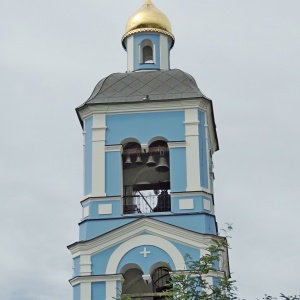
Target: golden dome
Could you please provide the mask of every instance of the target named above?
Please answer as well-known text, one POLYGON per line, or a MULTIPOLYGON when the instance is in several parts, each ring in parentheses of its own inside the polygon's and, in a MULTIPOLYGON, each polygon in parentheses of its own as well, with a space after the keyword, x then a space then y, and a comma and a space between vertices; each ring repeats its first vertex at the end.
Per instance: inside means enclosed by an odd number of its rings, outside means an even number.
POLYGON ((135 33, 144 32, 159 32, 167 35, 172 38, 172 48, 175 39, 172 33, 172 27, 170 22, 167 16, 155 7, 151 0, 145 0, 144 5, 135 13, 131 16, 127 23, 126 27, 126 31, 122 39, 123 46, 126 48, 124 44, 125 38, 135 33))

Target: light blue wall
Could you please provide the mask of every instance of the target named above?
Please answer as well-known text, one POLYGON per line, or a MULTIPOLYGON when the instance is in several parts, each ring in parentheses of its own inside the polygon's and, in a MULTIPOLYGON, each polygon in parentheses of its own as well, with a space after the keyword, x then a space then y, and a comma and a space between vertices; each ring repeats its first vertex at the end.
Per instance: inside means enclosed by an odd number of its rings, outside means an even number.
POLYGON ((130 263, 134 263, 139 265, 145 274, 149 274, 151 266, 158 262, 163 262, 167 263, 172 267, 170 268, 175 269, 175 266, 173 261, 170 256, 166 252, 159 248, 154 246, 147 245, 143 245, 135 248, 129 251, 124 255, 119 264, 117 269, 117 273, 121 271, 122 267, 130 263), (148 254, 147 258, 144 258, 144 255, 140 254, 144 249, 145 246, 148 249, 146 250, 151 252, 152 253, 148 254))
POLYGON ((119 227, 129 223, 136 220, 135 218, 125 218, 119 217, 121 218, 112 219, 108 219, 90 220, 84 221, 79 224, 79 240, 88 240, 113 230, 119 227))
POLYGON ((201 111, 199 111, 199 122, 200 120, 199 129, 199 136, 200 134, 199 140, 200 146, 199 144, 200 152, 199 150, 200 156, 200 172, 201 182, 201 186, 205 188, 208 188, 208 171, 207 166, 208 168, 207 161, 207 157, 206 138, 205 119, 205 113, 201 111))
POLYGON ((119 244, 99 253, 94 255, 91 257, 92 267, 92 275, 101 275, 105 274, 105 273, 107 266, 108 261, 110 257, 115 250, 119 245, 119 244))
POLYGON ((165 137, 169 141, 185 141, 184 115, 184 111, 177 111, 173 112, 142 113, 128 114, 107 115, 107 129, 106 144, 111 145, 120 144, 125 139, 130 137, 138 140, 143 144, 147 144, 150 139, 157 136, 165 137))
POLYGON ((186 149, 184 148, 174 148, 170 149, 170 176, 171 192, 185 192, 186 190, 187 185, 186 172, 186 149))
POLYGON ((121 174, 122 170, 121 169, 121 157, 120 153, 116 151, 111 151, 113 152, 106 152, 105 155, 105 187, 106 195, 109 196, 117 196, 121 195, 121 174))
POLYGON ((199 260, 200 256, 200 250, 185 245, 170 241, 180 252, 183 257, 185 257, 187 254, 191 256, 192 260, 199 260))
POLYGON ((160 69, 160 43, 159 34, 140 34, 134 36, 134 68, 135 70, 144 69, 160 69), (156 63, 146 64, 140 64, 139 61, 139 46, 142 42, 144 40, 151 40, 154 45, 155 43, 155 52, 152 54, 155 54, 155 59, 156 63))
MULTIPOLYGON (((206 213, 200 213, 198 214, 168 214, 164 215, 158 214, 151 214, 151 218, 179 227, 196 232, 207 234, 216 234, 216 225, 214 216, 206 213)), ((79 240, 89 240, 103 234, 113 230, 124 225, 137 220, 147 216, 140 214, 136 214, 135 216, 127 217, 123 217, 112 219, 87 220, 79 223, 80 233, 79 240)))
POLYGON ((73 300, 81 300, 80 297, 80 284, 76 285, 73 287, 73 300))
POLYGON ((185 215, 179 214, 167 216, 153 216, 152 214, 152 218, 161 221, 181 228, 200 233, 207 234, 216 234, 215 217, 212 215, 201 213, 199 214, 189 214, 185 215))
POLYGON ((92 135, 93 117, 91 116, 84 120, 85 140, 84 162, 84 191, 85 195, 91 194, 92 190, 92 135))
POLYGON ((80 276, 80 256, 78 256, 74 258, 74 276, 77 277, 75 276, 80 276))
MULTIPOLYGON (((104 282, 93 282, 91 285, 91 300, 97 300, 106 299, 106 283, 104 282)), ((83 300, 85 300, 84 298, 83 300)))

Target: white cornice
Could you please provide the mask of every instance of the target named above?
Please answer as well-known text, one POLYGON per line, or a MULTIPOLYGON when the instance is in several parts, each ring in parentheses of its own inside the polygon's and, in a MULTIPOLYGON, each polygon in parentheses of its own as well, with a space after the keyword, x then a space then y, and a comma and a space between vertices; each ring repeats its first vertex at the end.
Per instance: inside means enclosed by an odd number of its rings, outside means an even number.
POLYGON ((189 191, 187 192, 173 193, 172 192, 169 194, 173 197, 178 197, 195 196, 204 196, 212 198, 213 197, 210 193, 203 190, 201 191, 189 191))
POLYGON ((113 151, 117 152, 121 152, 122 155, 122 150, 123 146, 119 144, 115 144, 117 145, 111 145, 105 146, 105 151, 108 152, 113 152, 113 151))
POLYGON ((124 242, 143 233, 147 233, 164 238, 171 241, 200 249, 205 249, 210 243, 212 239, 223 238, 218 236, 206 235, 189 231, 175 226, 151 219, 144 218, 128 224, 115 230, 103 235, 89 241, 76 243, 70 246, 69 247, 73 257, 81 255, 92 255, 124 242))
POLYGON ((186 146, 186 142, 184 141, 180 141, 182 142, 169 142, 167 143, 169 148, 169 149, 176 148, 185 148, 186 146))
POLYGON ((96 113, 114 114, 129 113, 147 112, 154 111, 152 112, 161 111, 168 111, 181 110, 189 108, 197 108, 206 111, 211 105, 211 101, 204 98, 197 98, 199 99, 181 100, 173 100, 140 102, 132 103, 124 103, 105 105, 107 104, 98 104, 88 105, 88 107, 83 109, 79 109, 80 118, 84 119, 89 116, 96 113))
POLYGON ((87 198, 81 201, 81 205, 83 205, 95 202, 110 201, 120 201, 121 197, 117 197, 113 196, 115 197, 101 197, 91 198, 87 198))
POLYGON ((114 274, 112 275, 105 275, 87 276, 83 276, 75 277, 73 278, 69 281, 72 286, 83 283, 101 282, 105 282, 114 281, 112 282, 124 280, 123 274, 114 274))

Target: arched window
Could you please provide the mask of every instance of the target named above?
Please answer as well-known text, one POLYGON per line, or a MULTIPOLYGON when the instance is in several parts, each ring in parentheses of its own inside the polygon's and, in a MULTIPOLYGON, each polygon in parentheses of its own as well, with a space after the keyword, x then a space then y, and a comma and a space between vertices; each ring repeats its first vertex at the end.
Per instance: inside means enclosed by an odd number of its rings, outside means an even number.
POLYGON ((143 40, 139 46, 140 48, 140 64, 151 64, 155 63, 155 45, 151 40, 147 39, 145 40, 143 40))
POLYGON ((142 149, 140 144, 136 142, 128 142, 123 145, 122 162, 123 160, 123 214, 152 213, 171 212, 171 197, 169 193, 170 187, 170 172, 169 151, 167 142, 163 140, 156 140, 150 143, 148 151, 142 149))
POLYGON ((151 46, 145 46, 143 49, 143 63, 153 63, 153 50, 151 46))

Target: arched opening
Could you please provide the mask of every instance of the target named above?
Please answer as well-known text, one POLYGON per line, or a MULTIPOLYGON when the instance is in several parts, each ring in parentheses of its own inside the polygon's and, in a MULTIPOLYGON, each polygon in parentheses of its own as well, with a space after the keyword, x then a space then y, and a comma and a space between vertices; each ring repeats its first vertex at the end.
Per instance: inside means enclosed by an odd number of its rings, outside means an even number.
MULTIPOLYGON (((141 293, 142 294, 151 294, 153 293, 151 284, 146 284, 142 277, 143 273, 140 269, 136 268, 131 268, 126 271, 123 275, 124 277, 124 281, 122 287, 122 295, 127 295, 134 299, 135 298, 140 298, 141 293)), ((153 299, 152 297, 150 298, 141 298, 144 299, 153 299)))
POLYGON ((151 64, 155 63, 155 46, 151 40, 147 39, 142 41, 139 47, 140 47, 140 64, 151 64))
POLYGON ((162 297, 162 293, 171 289, 170 282, 171 282, 170 271, 167 267, 160 267, 156 268, 152 274, 147 276, 143 276, 143 272, 138 268, 133 268, 127 269, 123 275, 124 277, 124 281, 122 287, 122 295, 129 297, 132 299, 153 300, 163 300, 167 298, 163 296, 162 297))
POLYGON ((123 146, 123 213, 125 214, 166 212, 171 211, 171 198, 169 194, 170 184, 169 149, 166 141, 162 140, 153 141, 149 146, 147 153, 146 150, 142 151, 141 145, 135 142, 129 142, 123 146))
MULTIPOLYGON (((152 278, 153 290, 154 293, 161 293, 170 290, 171 288, 170 283, 171 285, 171 280, 170 271, 168 268, 164 267, 157 267, 152 274, 152 278)), ((153 298, 156 300, 159 300, 164 299, 166 298, 161 296, 157 296, 153 298)))
POLYGON ((151 46, 147 46, 143 47, 143 63, 153 63, 153 50, 151 46))

